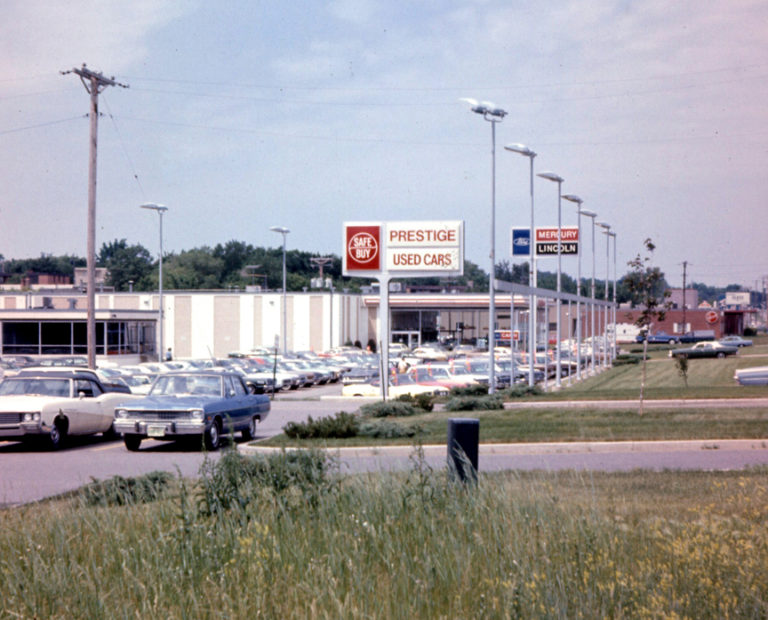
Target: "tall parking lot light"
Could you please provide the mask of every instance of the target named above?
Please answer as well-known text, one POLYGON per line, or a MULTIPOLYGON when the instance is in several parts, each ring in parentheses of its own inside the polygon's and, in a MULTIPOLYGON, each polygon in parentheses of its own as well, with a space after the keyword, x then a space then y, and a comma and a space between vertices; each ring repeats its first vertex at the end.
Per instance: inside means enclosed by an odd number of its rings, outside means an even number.
POLYGON ((561 292, 561 277, 562 237, 561 214, 561 190, 564 179, 553 172, 543 172, 536 175, 542 178, 555 182, 558 186, 558 233, 557 262, 557 278, 556 321, 556 378, 555 382, 556 388, 561 388, 561 300, 560 296, 561 292))
POLYGON ((489 393, 495 393, 495 289, 494 285, 495 275, 495 204, 496 200, 495 193, 495 127, 497 123, 502 121, 507 112, 490 102, 482 102, 469 98, 463 98, 460 100, 470 104, 472 111, 483 116, 484 120, 490 122, 492 131, 491 165, 491 211, 490 250, 489 297, 489 327, 488 340, 489 362, 489 393))
POLYGON ((282 330, 283 355, 287 354, 287 282, 286 259, 286 242, 287 234, 291 232, 287 227, 277 226, 272 226, 269 230, 282 234, 283 238, 282 259, 282 287, 283 291, 282 298, 282 330))
POLYGON ((582 335, 581 302, 580 304, 581 292, 581 250, 582 246, 581 231, 581 206, 583 201, 579 196, 572 194, 566 194, 561 197, 576 204, 578 215, 578 244, 579 242, 577 277, 577 324, 576 328, 577 350, 577 380, 581 381, 581 355, 582 335))
POLYGON ((536 325, 537 299, 533 290, 537 284, 535 253, 534 203, 534 159, 537 154, 525 145, 519 143, 506 145, 505 150, 523 155, 529 158, 530 166, 530 222, 529 255, 530 264, 529 275, 529 285, 532 290, 529 297, 529 306, 530 310, 529 321, 529 386, 531 387, 535 384, 534 363, 536 348, 536 325))
MULTIPOLYGON (((611 226, 604 222, 597 222, 597 225, 604 229, 603 234, 606 234, 606 268, 605 291, 604 299, 607 303, 609 299, 609 289, 610 267, 609 253, 610 235, 611 226)), ((608 307, 606 303, 604 314, 604 322, 603 343, 604 355, 603 364, 604 368, 608 368, 607 351, 608 312, 608 307)))
POLYGON ((611 345, 611 360, 615 359, 617 352, 616 314, 617 310, 617 281, 616 258, 616 248, 617 234, 614 230, 608 233, 608 235, 613 238, 613 295, 612 297, 613 305, 611 309, 612 322, 613 326, 613 335, 611 345))
POLYGON ((579 214, 592 218, 592 266, 591 289, 591 301, 590 308, 591 322, 590 330, 591 344, 591 372, 594 373, 595 369, 595 341, 594 337, 595 333, 595 220, 598 215, 594 212, 586 209, 580 209, 579 214))
POLYGON ((159 216, 159 275, 158 288, 159 292, 158 329, 158 362, 162 362, 164 349, 163 328, 164 315, 163 310, 163 214, 169 209, 165 205, 153 203, 146 203, 139 206, 142 208, 156 211, 159 216))

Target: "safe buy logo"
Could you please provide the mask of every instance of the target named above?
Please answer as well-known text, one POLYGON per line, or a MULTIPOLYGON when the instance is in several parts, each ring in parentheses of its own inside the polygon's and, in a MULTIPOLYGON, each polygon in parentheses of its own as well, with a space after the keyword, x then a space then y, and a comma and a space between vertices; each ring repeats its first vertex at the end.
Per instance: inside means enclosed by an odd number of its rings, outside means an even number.
POLYGON ((373 225, 371 226, 347 226, 346 231, 346 238, 347 270, 355 270, 378 271, 380 268, 380 227, 373 225))

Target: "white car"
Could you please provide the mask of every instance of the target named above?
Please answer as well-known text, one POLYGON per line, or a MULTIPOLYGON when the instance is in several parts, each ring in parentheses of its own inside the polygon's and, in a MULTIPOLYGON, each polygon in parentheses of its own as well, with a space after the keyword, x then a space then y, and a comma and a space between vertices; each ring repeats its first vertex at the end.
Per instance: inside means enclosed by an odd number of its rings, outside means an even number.
MULTIPOLYGON (((426 394, 438 396, 449 394, 449 389, 443 386, 431 385, 422 385, 414 382, 408 375, 402 374, 398 374, 394 378, 390 377, 390 381, 388 389, 388 395, 394 398, 403 395, 415 396, 419 394, 426 394)), ((366 383, 346 384, 342 389, 342 396, 363 397, 377 397, 381 396, 381 385, 379 379, 377 378, 366 383)))
POLYGON ((112 433, 115 407, 132 397, 122 392, 107 392, 92 372, 73 370, 63 370, 35 373, 31 372, 4 379, 0 385, 0 440, 24 441, 42 438, 53 450, 61 447, 69 436, 103 433, 108 435, 112 433))

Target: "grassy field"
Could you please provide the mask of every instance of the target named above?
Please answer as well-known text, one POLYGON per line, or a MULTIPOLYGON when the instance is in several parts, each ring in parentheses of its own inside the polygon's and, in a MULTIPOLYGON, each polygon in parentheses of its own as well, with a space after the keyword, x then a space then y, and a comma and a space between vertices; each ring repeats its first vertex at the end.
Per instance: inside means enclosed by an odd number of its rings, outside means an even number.
POLYGON ((316 470, 286 477, 284 465, 254 467, 238 461, 244 457, 228 455, 193 488, 177 481, 159 500, 142 503, 107 494, 102 502, 87 502, 84 495, 0 512, 0 617, 17 618, 253 618, 501 618, 524 617, 599 618, 765 618, 768 613, 768 470, 736 472, 529 473, 481 474, 477 486, 461 487, 442 472, 430 472, 416 456, 410 473, 339 478, 316 470))

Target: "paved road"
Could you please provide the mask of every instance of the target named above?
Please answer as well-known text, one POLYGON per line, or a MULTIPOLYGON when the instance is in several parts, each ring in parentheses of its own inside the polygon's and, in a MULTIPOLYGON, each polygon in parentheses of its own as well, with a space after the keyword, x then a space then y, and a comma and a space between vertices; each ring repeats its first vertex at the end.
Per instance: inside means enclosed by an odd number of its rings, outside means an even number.
MULTIPOLYGON (((61 452, 36 451, 17 443, 0 443, 0 506, 30 502, 78 488, 93 478, 106 479, 116 475, 133 476, 157 470, 177 472, 185 476, 196 476, 205 458, 218 459, 218 454, 204 455, 194 446, 148 440, 143 441, 140 453, 127 452, 121 441, 106 441, 98 437, 90 437, 61 452)), ((765 441, 650 442, 541 444, 502 446, 481 446, 479 464, 481 471, 508 469, 575 469, 616 471, 640 468, 655 469, 737 469, 755 465, 768 465, 768 437, 765 441)), ((268 420, 259 428, 258 437, 264 438, 277 434, 288 421, 303 421, 310 415, 317 418, 343 410, 354 411, 364 400, 332 398, 340 392, 337 386, 277 396, 268 420)), ((412 447, 378 449, 346 449, 338 452, 344 471, 354 472, 408 469, 411 465, 412 447)), ((446 446, 425 447, 425 460, 433 468, 443 468, 446 458, 446 446)), ((662 406, 722 406, 725 401, 668 401, 662 406)), ((745 406, 768 406, 768 401, 763 401, 738 401, 745 406)), ((616 407, 617 402, 597 401, 588 405, 616 407)), ((587 406, 583 403, 556 403, 558 407, 587 406)), ((637 406, 630 401, 626 406, 637 406)))

